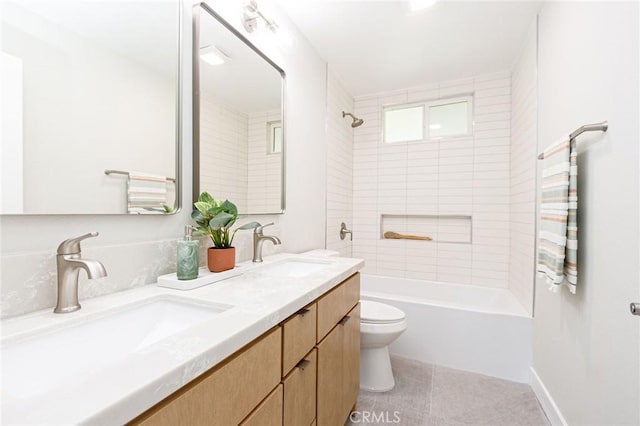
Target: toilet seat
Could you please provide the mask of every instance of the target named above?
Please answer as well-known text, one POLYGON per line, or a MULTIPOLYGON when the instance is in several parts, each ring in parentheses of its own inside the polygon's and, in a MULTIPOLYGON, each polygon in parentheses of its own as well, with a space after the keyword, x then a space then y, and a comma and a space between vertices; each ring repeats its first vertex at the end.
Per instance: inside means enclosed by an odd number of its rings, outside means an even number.
POLYGON ((361 323, 372 324, 391 324, 401 322, 405 319, 405 315, 403 311, 392 306, 374 301, 364 300, 360 300, 361 310, 361 323))

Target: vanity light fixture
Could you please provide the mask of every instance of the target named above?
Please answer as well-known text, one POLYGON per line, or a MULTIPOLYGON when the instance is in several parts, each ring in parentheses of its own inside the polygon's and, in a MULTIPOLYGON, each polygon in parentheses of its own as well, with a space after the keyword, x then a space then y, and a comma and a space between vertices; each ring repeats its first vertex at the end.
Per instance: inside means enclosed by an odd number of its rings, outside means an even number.
POLYGON ((414 12, 420 10, 425 9, 434 5, 437 1, 438 0, 409 0, 410 4, 410 8, 412 12, 414 12))
POLYGON ((264 20, 266 26, 270 31, 274 33, 277 31, 278 27, 277 23, 275 21, 268 18, 259 10, 256 0, 248 0, 245 4, 243 14, 243 25, 245 29, 248 33, 252 33, 256 29, 258 25, 258 18, 264 20))
POLYGON ((212 45, 207 45, 200 48, 200 58, 205 62, 210 65, 221 65, 231 60, 231 58, 221 50, 212 45))

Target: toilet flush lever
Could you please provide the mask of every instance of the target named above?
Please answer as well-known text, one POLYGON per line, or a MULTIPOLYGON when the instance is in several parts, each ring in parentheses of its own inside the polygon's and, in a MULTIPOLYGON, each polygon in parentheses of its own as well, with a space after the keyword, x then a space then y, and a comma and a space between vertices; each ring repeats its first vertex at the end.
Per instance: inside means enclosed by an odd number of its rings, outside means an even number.
POLYGON ((342 221, 340 228, 340 239, 343 240, 346 238, 346 234, 348 234, 350 235, 350 239, 352 242, 353 238, 353 234, 351 230, 347 229, 346 224, 343 222, 342 221))
POLYGON ((630 311, 632 315, 640 316, 640 303, 631 303, 630 306, 630 311))

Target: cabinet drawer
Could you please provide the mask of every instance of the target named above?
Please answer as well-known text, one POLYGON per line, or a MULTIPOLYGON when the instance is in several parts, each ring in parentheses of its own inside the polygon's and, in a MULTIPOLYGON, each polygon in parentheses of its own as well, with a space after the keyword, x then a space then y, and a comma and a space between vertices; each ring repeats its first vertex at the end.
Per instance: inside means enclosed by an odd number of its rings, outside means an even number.
POLYGON ((281 328, 277 327, 221 364, 186 386, 136 419, 130 424, 143 425, 161 425, 172 426, 186 424, 191 426, 200 425, 218 425, 225 426, 238 424, 279 384, 281 377, 281 328))
POLYGON ((306 354, 312 349, 316 342, 316 304, 314 303, 299 311, 283 323, 282 327, 283 339, 283 366, 282 373, 283 377, 287 375, 306 354))
POLYGON ((336 324, 359 302, 360 294, 360 274, 356 273, 325 295, 318 299, 317 304, 317 332, 316 341, 319 343, 336 324))
POLYGON ((316 416, 316 384, 317 350, 313 349, 304 359, 302 359, 289 375, 283 380, 284 388, 284 405, 283 426, 289 426, 310 425, 314 420, 316 416))
POLYGON ((242 422, 240 426, 282 426, 283 416, 282 410, 283 398, 283 385, 279 385, 253 412, 242 422))

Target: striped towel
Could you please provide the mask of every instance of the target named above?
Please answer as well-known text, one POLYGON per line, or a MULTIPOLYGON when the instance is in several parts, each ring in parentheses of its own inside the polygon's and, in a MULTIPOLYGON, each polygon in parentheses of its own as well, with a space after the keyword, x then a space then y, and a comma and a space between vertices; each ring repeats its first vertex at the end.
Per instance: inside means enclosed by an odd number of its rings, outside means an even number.
POLYGON ((127 205, 128 213, 133 214, 147 214, 152 213, 165 212, 164 206, 167 202, 167 179, 163 176, 131 171, 129 172, 127 192, 127 205))
POLYGON ((567 139, 547 149, 543 154, 544 164, 542 175, 542 191, 537 271, 544 276, 552 291, 557 291, 563 284, 567 286, 571 293, 575 294, 577 281, 577 165, 576 143, 574 139, 567 139))

